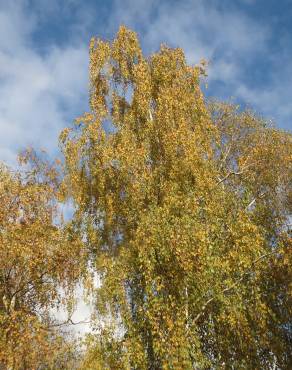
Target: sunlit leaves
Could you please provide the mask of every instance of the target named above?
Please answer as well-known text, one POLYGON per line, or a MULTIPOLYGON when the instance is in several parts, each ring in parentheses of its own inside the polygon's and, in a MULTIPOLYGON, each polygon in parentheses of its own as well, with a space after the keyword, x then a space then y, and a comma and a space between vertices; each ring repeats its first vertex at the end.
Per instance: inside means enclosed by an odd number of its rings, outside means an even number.
POLYGON ((90 341, 86 362, 87 368, 157 369, 228 368, 268 368, 275 362, 286 367, 288 341, 282 328, 288 324, 288 282, 283 276, 289 276, 288 262, 291 257, 288 251, 289 238, 285 224, 291 208, 291 135, 272 128, 250 111, 242 111, 230 104, 206 103, 200 88, 200 78, 205 66, 188 66, 182 50, 162 46, 158 52, 148 57, 143 56, 136 34, 122 26, 113 43, 92 39, 90 49, 90 92, 91 112, 81 117, 72 129, 63 131, 60 140, 66 163, 64 187, 76 203, 75 223, 89 251, 91 262, 103 282, 96 293, 96 311, 98 319, 112 322, 110 326, 90 341))
POLYGON ((0 200, 1 204, 0 215, 0 364, 6 368, 21 369, 28 368, 35 369, 46 364, 52 368, 55 360, 61 361, 61 353, 64 349, 64 340, 56 331, 50 316, 50 309, 61 303, 60 288, 64 289, 69 300, 75 282, 79 277, 83 259, 81 245, 68 226, 64 227, 57 223, 56 185, 54 181, 56 174, 53 170, 46 167, 33 169, 29 171, 14 172, 1 165, 0 170, 0 200))

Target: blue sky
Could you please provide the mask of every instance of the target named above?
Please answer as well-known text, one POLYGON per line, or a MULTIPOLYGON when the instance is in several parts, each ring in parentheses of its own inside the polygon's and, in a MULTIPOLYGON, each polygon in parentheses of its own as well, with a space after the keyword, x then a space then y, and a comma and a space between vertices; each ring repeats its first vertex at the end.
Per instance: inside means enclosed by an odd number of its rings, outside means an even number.
POLYGON ((189 63, 197 63, 203 58, 210 60, 207 95, 223 99, 233 98, 237 102, 250 105, 260 114, 272 120, 281 128, 292 129, 292 0, 166 0, 162 1, 142 0, 104 1, 90 0, 0 0, 0 160, 13 164, 18 151, 28 145, 46 149, 54 155, 57 151, 57 137, 63 127, 70 125, 74 118, 87 110, 88 70, 88 45, 91 35, 111 39, 122 22, 138 32, 145 53, 156 51, 161 43, 184 47, 189 63))

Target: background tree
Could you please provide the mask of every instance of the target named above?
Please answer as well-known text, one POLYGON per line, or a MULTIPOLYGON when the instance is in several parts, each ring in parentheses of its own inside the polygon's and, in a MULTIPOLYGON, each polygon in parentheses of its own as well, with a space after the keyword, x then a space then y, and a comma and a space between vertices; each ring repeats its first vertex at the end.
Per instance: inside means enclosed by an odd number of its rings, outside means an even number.
POLYGON ((217 103, 207 104, 200 89, 200 78, 204 72, 203 66, 188 66, 182 49, 172 49, 165 46, 149 57, 143 56, 135 33, 121 27, 113 43, 92 39, 90 47, 90 112, 78 119, 74 127, 65 129, 60 137, 66 162, 65 185, 76 206, 75 223, 88 247, 93 265, 101 278, 102 284, 96 295, 96 309, 99 317, 111 318, 109 328, 104 327, 90 346, 84 368, 147 369, 269 368, 274 365, 288 369, 291 352, 291 240, 287 224, 291 208, 291 167, 292 143, 291 134, 277 130, 249 111, 242 112, 232 105, 217 103))
MULTIPOLYGON (((41 167, 21 172, 13 171, 1 164, 0 169, 0 327, 0 369, 23 369, 66 368, 73 354, 72 342, 67 340, 58 330, 59 326, 51 317, 51 309, 61 304, 61 290, 69 296, 78 277, 82 263, 82 254, 80 244, 69 226, 65 227, 60 224, 56 224, 57 216, 56 188, 53 184, 53 180, 56 176, 54 169, 47 167, 41 178, 41 167)), ((43 162, 43 171, 46 167, 43 162)))

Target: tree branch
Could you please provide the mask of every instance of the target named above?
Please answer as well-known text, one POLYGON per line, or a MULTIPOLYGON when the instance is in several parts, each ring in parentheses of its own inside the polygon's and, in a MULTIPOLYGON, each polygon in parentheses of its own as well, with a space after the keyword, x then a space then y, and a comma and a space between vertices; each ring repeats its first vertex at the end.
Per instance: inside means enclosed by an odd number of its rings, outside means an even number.
POLYGON ((48 328, 59 327, 69 325, 73 325, 90 324, 91 322, 92 321, 83 320, 76 322, 74 322, 71 318, 70 316, 66 321, 61 323, 49 325, 48 328))
MULTIPOLYGON (((244 168, 243 170, 238 172, 232 171, 230 172, 221 179, 219 177, 219 181, 215 184, 211 190, 212 191, 217 188, 220 184, 227 180, 230 176, 234 175, 237 176, 235 175, 240 175, 244 173, 244 168)), ((202 196, 198 198, 197 201, 201 201, 204 197, 205 196, 202 196)))
MULTIPOLYGON (((246 270, 248 271, 243 272, 242 276, 237 280, 229 287, 224 288, 222 292, 222 294, 224 294, 236 287, 236 285, 242 281, 245 277, 247 275, 254 271, 251 270, 251 269, 254 265, 262 260, 267 257, 275 254, 278 251, 274 251, 265 254, 259 257, 251 263, 250 267, 246 270)), ((192 321, 195 323, 197 322, 204 313, 207 307, 210 303, 216 299, 216 296, 213 296, 205 302, 205 303, 202 307, 200 312, 197 315, 192 321)))
POLYGON ((267 192, 263 192, 257 196, 247 205, 245 209, 247 210, 255 203, 257 199, 259 199, 263 198, 263 197, 266 193, 267 192))

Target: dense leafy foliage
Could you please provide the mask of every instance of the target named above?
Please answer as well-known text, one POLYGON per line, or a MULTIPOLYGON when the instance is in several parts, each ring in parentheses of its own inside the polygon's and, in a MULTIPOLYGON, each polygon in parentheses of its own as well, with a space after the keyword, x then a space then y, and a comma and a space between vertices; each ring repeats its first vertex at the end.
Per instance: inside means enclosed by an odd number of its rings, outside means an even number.
POLYGON ((199 85, 205 73, 204 65, 189 66, 182 50, 162 46, 158 52, 146 57, 142 53, 136 34, 122 26, 113 42, 92 39, 90 46, 90 111, 77 119, 73 126, 62 131, 60 143, 64 158, 61 177, 52 168, 29 153, 23 160, 33 162, 30 170, 15 173, 2 166, 0 172, 0 367, 8 369, 163 369, 290 369, 292 355, 291 313, 292 302, 291 289, 292 137, 290 133, 278 130, 250 110, 243 110, 232 104, 206 100, 199 85), (83 358, 58 329, 60 324, 53 321, 51 311, 63 300, 70 306, 75 284, 82 279, 95 301, 92 333, 85 339, 83 358), (75 215, 68 224, 57 220, 58 202, 73 199, 75 215), (90 279, 91 274, 99 279, 98 289, 90 279))
POLYGON ((162 46, 158 52, 148 57, 143 56, 135 33, 121 27, 113 43, 92 39, 90 47, 90 112, 78 119, 74 127, 63 131, 60 137, 66 163, 66 186, 76 205, 75 222, 86 242, 94 266, 103 283, 96 293, 97 316, 104 326, 90 342, 85 369, 116 369, 269 368, 276 364, 283 369, 288 367, 291 354, 291 242, 287 225, 291 211, 292 140, 290 134, 275 129, 250 111, 242 111, 232 105, 213 102, 207 104, 200 89, 200 78, 204 71, 203 66, 188 66, 182 50, 162 46))
MULTIPOLYGON (((52 320, 50 313, 52 308, 61 303, 60 287, 69 294, 73 287, 73 283, 79 275, 82 258, 80 246, 77 242, 79 238, 70 237, 69 229, 55 224, 56 216, 56 195, 52 181, 45 181, 39 178, 40 173, 33 170, 14 173, 2 165, 0 169, 0 200, 1 204, 0 213, 0 364, 6 369, 37 369, 45 365, 52 369, 59 369, 64 368, 71 350, 71 344, 56 329, 59 325, 52 320)), ((51 177, 55 173, 51 170, 46 172, 51 177)))

